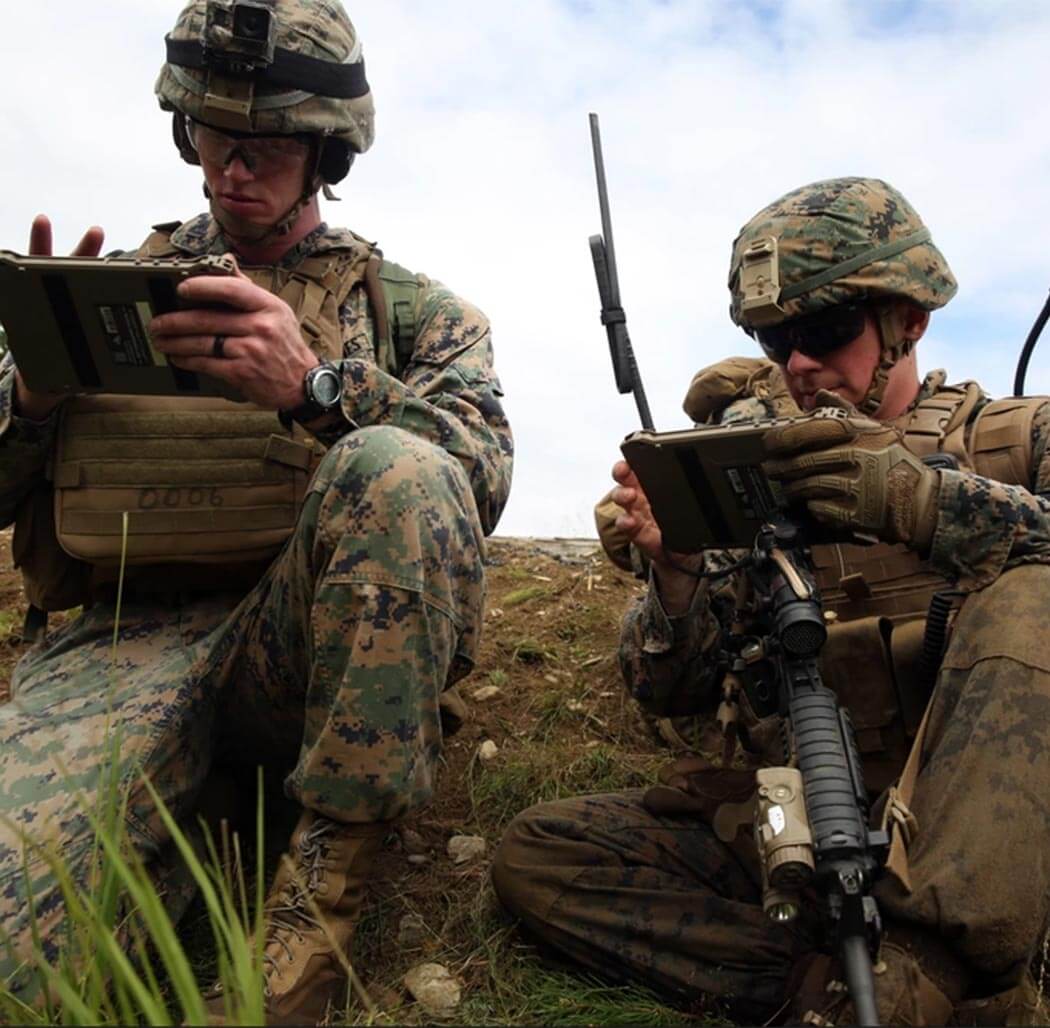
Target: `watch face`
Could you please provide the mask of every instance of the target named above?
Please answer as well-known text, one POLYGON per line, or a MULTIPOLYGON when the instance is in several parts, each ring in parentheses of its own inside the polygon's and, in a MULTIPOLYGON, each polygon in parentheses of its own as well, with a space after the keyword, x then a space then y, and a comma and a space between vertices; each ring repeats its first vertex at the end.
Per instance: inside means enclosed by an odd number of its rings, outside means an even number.
POLYGON ((320 368, 311 380, 310 386, 311 400, 323 407, 331 407, 339 400, 341 393, 341 375, 334 367, 325 366, 320 368))

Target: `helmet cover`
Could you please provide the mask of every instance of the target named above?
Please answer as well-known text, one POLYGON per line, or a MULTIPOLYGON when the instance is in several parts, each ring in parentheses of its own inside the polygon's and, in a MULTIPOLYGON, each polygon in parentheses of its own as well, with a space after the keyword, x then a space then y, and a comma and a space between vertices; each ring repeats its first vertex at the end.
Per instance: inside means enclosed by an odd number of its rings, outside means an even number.
POLYGON ((189 0, 167 38, 168 56, 154 88, 161 107, 217 127, 265 135, 303 133, 344 142, 352 153, 367 152, 374 139, 374 104, 365 76, 361 45, 355 30, 339 0, 189 0), (253 35, 260 37, 253 51, 253 35))
POLYGON ((943 255, 933 243, 922 220, 903 195, 883 180, 846 176, 813 183, 791 191, 756 214, 744 226, 734 242, 728 283, 732 296, 730 312, 733 321, 744 329, 808 315, 834 305, 892 298, 906 300, 928 311, 941 307, 953 297, 958 285, 943 255), (746 293, 745 255, 772 238, 779 290, 775 311, 767 308, 760 323, 749 314, 746 293))

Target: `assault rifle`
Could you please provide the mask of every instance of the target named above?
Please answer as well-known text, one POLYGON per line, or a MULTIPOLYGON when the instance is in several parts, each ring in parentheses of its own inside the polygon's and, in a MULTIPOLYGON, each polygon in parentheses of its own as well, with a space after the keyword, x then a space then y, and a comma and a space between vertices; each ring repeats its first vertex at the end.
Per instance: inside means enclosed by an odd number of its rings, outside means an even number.
POLYGON ((871 963, 878 955, 882 923, 871 890, 885 862, 889 847, 888 833, 868 828, 869 805, 852 723, 833 692, 822 682, 818 657, 828 632, 804 536, 795 523, 780 515, 759 530, 751 553, 742 563, 757 611, 750 627, 728 633, 723 663, 759 707, 780 714, 784 728, 784 766, 756 771, 755 835, 763 871, 763 909, 776 922, 790 922, 799 912, 802 891, 811 885, 821 900, 825 949, 839 954, 859 1025, 878 1025, 871 963))
MULTIPOLYGON (((880 945, 881 921, 871 889, 884 864, 889 846, 888 833, 868 829, 869 808, 853 726, 834 693, 822 683, 818 656, 828 633, 804 532, 774 503, 767 502, 749 553, 731 567, 701 575, 712 580, 737 572, 745 575, 753 612, 750 625, 732 625, 720 659, 727 675, 733 675, 762 713, 780 713, 784 727, 784 766, 756 772, 755 837, 762 865, 764 909, 774 922, 788 922, 799 914, 802 890, 812 887, 821 899, 825 950, 839 954, 859 1025, 877 1025, 872 966, 880 945)), ((645 429, 652 427, 620 303, 597 115, 589 115, 604 235, 590 238, 602 307, 602 321, 608 332, 619 392, 633 391, 645 429)), ((724 497, 742 492, 740 469, 729 464, 722 469, 733 488, 721 491, 705 488, 698 471, 703 461, 681 444, 681 433, 668 433, 668 447, 659 446, 660 434, 644 433, 653 446, 624 448, 632 461, 673 450, 691 489, 682 489, 681 505, 722 506, 715 517, 697 507, 697 517, 707 525, 740 525, 740 509, 731 509, 724 497)), ((704 429, 696 429, 689 442, 695 451, 704 447, 704 429)), ((705 545, 734 546, 732 533, 705 545)), ((775 498, 774 491, 758 489, 756 495, 775 498)), ((647 476, 632 462, 644 486, 647 476)), ((717 434, 719 447, 725 447, 725 433, 717 434)), ((662 530, 661 509, 654 506, 662 530)))

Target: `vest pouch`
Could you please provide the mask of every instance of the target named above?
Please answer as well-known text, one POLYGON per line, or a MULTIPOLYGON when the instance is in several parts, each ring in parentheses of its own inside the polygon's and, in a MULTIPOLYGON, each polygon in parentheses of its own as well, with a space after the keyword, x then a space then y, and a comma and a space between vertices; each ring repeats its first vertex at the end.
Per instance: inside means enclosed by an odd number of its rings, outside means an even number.
POLYGON ((854 727, 867 791, 876 795, 891 785, 899 774, 910 748, 909 739, 902 718, 889 641, 893 627, 888 618, 869 617, 845 623, 836 623, 830 626, 827 640, 821 654, 821 668, 825 684, 834 691, 849 714, 854 727))
POLYGON ((294 435, 283 428, 274 412, 215 398, 192 398, 92 396, 75 398, 66 405, 57 441, 54 469, 56 535, 62 549, 71 557, 102 568, 119 565, 123 548, 123 514, 128 512, 127 562, 129 566, 160 564, 224 564, 271 559, 290 535, 322 448, 299 429, 294 435))
POLYGON ((26 598, 29 604, 48 612, 72 609, 87 602, 90 596, 91 569, 89 565, 70 556, 61 548, 56 537, 54 512, 55 500, 54 491, 50 482, 44 482, 36 487, 18 507, 12 542, 13 563, 22 573, 26 598))

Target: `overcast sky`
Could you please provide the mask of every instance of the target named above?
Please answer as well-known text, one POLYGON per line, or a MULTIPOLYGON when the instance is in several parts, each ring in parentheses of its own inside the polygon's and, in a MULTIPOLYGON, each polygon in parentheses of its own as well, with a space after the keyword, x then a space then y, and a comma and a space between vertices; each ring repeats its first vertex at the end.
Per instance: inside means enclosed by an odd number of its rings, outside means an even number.
MULTIPOLYGON (((348 8, 362 38, 378 112, 376 143, 338 190, 344 202, 325 205, 326 218, 378 241, 389 258, 441 280, 485 310, 493 321, 496 358, 518 447, 513 495, 498 532, 515 535, 592 535, 591 506, 606 488, 619 440, 638 425, 633 402, 615 392, 586 240, 600 228, 587 124, 589 110, 601 115, 624 307, 658 429, 684 427, 681 399, 694 371, 727 355, 752 352, 752 343, 728 322, 725 283, 730 243, 743 221, 780 194, 807 181, 845 174, 885 177, 921 212, 960 281, 960 294, 933 322, 919 353, 924 369, 945 366, 953 380, 976 376, 992 393, 1009 393, 1018 350, 1050 287, 1049 1, 776 0, 528 0, 363 0, 348 8)), ((32 215, 44 211, 56 222, 57 253, 68 249, 91 222, 106 227, 109 247, 136 247, 152 223, 189 217, 203 207, 198 170, 181 165, 151 91, 179 0, 47 0, 0 5, 0 118, 6 143, 1 169, 0 247, 24 251, 32 215)), ((1050 392, 1050 337, 1032 362, 1028 392, 1050 392)))

